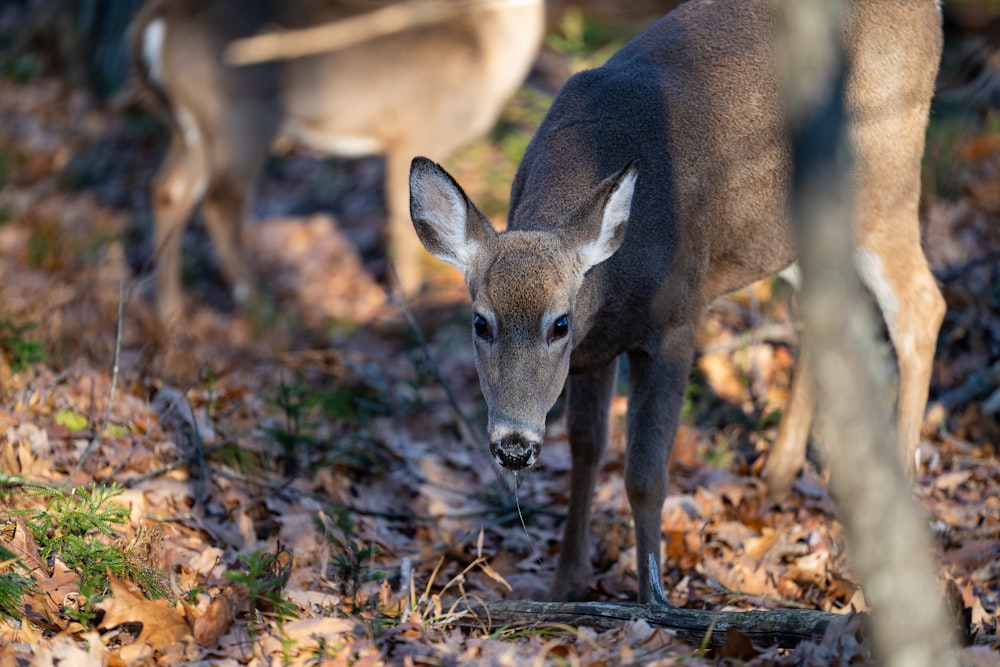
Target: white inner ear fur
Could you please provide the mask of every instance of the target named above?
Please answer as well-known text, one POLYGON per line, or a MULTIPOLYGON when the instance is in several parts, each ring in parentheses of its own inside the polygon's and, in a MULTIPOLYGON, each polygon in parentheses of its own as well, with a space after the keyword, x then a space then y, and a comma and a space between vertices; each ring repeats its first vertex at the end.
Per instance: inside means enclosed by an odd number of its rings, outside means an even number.
POLYGON ((479 245, 466 236, 468 210, 464 197, 443 174, 434 172, 411 179, 411 194, 417 205, 420 218, 431 226, 437 236, 440 245, 433 247, 427 246, 428 251, 436 257, 453 265, 465 274, 472 259, 479 250, 479 245))
POLYGON ((616 230, 628 220, 638 170, 633 169, 624 175, 608 199, 603 211, 600 232, 597 238, 579 247, 579 255, 586 270, 606 260, 616 251, 618 246, 613 243, 616 230))

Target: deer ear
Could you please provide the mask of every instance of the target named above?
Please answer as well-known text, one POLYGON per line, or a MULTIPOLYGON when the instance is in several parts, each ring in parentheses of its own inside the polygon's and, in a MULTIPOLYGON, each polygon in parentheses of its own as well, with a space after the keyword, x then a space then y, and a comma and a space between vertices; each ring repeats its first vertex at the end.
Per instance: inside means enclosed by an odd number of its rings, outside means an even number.
POLYGON ((411 162, 410 181, 410 211, 413 224, 418 237, 428 252, 439 259, 451 264, 466 274, 472 261, 485 244, 496 232, 486 218, 474 206, 454 179, 441 167, 427 158, 417 157, 411 162))
POLYGON ((584 272, 609 258, 617 251, 625 237, 638 170, 636 163, 632 162, 620 171, 601 182, 567 217, 560 225, 560 234, 569 246, 575 248, 584 272))

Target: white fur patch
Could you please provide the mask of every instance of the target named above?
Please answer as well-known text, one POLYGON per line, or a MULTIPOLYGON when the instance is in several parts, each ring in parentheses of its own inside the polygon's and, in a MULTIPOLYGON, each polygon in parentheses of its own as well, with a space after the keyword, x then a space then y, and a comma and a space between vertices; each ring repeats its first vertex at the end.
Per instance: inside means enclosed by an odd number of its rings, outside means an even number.
POLYGON ((163 51, 163 46, 165 39, 166 25, 164 19, 155 19, 148 24, 143 32, 142 49, 142 57, 151 80, 162 86, 163 82, 163 65, 162 61, 163 51))
POLYGON ((633 169, 626 173, 608 199, 602 215, 601 229, 597 239, 583 246, 578 251, 585 266, 585 270, 608 259, 617 248, 612 246, 611 242, 619 226, 627 222, 630 214, 632 197, 637 176, 637 171, 633 169))
POLYGON ((800 267, 796 261, 778 273, 779 277, 793 287, 797 292, 801 290, 801 274, 800 267))
POLYGON ((913 344, 912 339, 903 340, 898 338, 898 332, 894 330, 894 324, 899 305, 896 295, 886 277, 881 258, 873 252, 862 247, 858 247, 855 252, 854 261, 862 282, 871 292, 877 301, 898 353, 905 353, 907 348, 912 348, 913 344))
POLYGON ((286 120, 281 129, 281 134, 311 148, 341 157, 358 157, 385 152, 385 146, 378 138, 361 135, 329 134, 314 131, 291 120, 286 120))
POLYGON ((176 111, 176 118, 181 130, 183 139, 186 147, 199 161, 199 171, 197 180, 190 182, 190 177, 183 180, 175 179, 170 187, 170 197, 178 202, 190 196, 194 201, 200 201, 208 186, 208 175, 203 163, 205 157, 204 148, 200 129, 193 115, 185 107, 178 107, 176 111))
POLYGON ((190 149, 199 149, 201 145, 201 131, 192 113, 186 107, 177 107, 176 112, 176 119, 182 131, 182 135, 185 143, 190 149))

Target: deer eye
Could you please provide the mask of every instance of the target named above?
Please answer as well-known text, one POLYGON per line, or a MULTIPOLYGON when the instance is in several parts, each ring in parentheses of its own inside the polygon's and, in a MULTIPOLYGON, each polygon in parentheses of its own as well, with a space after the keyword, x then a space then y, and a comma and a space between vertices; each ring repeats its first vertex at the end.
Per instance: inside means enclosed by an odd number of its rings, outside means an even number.
POLYGON ((548 336, 548 343, 550 344, 557 340, 564 338, 569 333, 569 326, 568 315, 562 315, 552 324, 548 336))
POLYGON ((483 316, 475 312, 473 320, 473 327, 475 335, 479 338, 485 341, 492 341, 493 336, 487 321, 483 316))

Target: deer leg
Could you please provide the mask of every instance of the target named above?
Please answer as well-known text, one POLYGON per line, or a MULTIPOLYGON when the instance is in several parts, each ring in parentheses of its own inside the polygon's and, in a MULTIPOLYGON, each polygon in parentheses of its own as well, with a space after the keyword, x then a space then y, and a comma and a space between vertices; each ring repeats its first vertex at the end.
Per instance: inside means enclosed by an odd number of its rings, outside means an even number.
POLYGON ((673 443, 694 357, 694 324, 687 324, 666 332, 656 349, 629 351, 630 370, 628 420, 628 442, 625 473, 625 484, 635 523, 639 603, 648 603, 651 598, 647 558, 652 553, 658 570, 660 566, 662 506, 666 496, 668 480, 668 460, 673 443))
POLYGON ((156 264, 156 306, 160 324, 167 325, 174 323, 181 312, 182 299, 180 250, 183 232, 191 216, 192 210, 202 196, 208 183, 208 173, 203 146, 197 141, 198 133, 183 132, 179 129, 174 129, 167 156, 154 177, 151 190, 154 221, 154 236, 156 264))
POLYGON ((899 389, 897 409, 899 451, 907 474, 912 478, 916 468, 915 454, 927 400, 937 337, 946 309, 946 304, 928 267, 920 245, 918 224, 892 226, 896 230, 907 230, 890 238, 880 237, 877 244, 863 238, 857 254, 857 262, 862 280, 874 295, 885 320, 896 354, 899 373, 899 389))
POLYGON ((207 228, 212 238, 214 247, 233 297, 237 304, 242 305, 248 302, 256 293, 254 277, 247 263, 243 237, 245 219, 253 180, 227 174, 215 178, 206 195, 202 210, 207 228))
MULTIPOLYGON (((256 279, 247 262, 244 241, 244 228, 248 215, 253 190, 260 175, 281 121, 281 111, 275 98, 262 94, 261 90, 251 87, 251 93, 245 96, 235 96, 219 109, 213 109, 208 125, 211 129, 211 163, 213 177, 202 207, 206 227, 212 239, 215 251, 235 302, 239 305, 246 304, 256 293, 256 279)), ((253 68, 243 72, 248 77, 252 76, 253 68)))
POLYGON ((563 540, 554 582, 550 590, 550 598, 556 600, 577 600, 585 598, 592 570, 589 547, 591 504, 601 457, 608 439, 610 403, 613 394, 618 364, 616 360, 599 370, 569 376, 567 404, 567 424, 572 459, 570 499, 563 540))
POLYGON ((388 218, 387 231, 387 257, 395 268, 395 277, 398 281, 397 287, 406 295, 416 295, 422 286, 423 277, 420 264, 422 255, 422 250, 413 230, 413 224, 410 218, 410 201, 409 182, 410 162, 414 153, 396 147, 387 153, 385 191, 388 218))
POLYGON ((781 420, 777 437, 770 453, 762 475, 767 485, 769 495, 776 500, 782 500, 789 494, 795 479, 805 460, 808 437, 815 406, 812 375, 807 358, 808 345, 804 343, 800 346, 800 353, 792 385, 789 403, 781 420))

